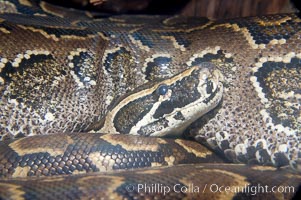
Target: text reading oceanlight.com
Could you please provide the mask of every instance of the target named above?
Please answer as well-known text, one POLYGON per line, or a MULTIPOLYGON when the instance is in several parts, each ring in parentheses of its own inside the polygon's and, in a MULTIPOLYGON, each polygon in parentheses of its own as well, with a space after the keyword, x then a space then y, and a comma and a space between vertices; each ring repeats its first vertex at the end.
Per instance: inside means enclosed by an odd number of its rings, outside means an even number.
POLYGON ((259 185, 249 185, 247 184, 243 186, 230 186, 215 184, 205 184, 204 186, 200 186, 192 184, 187 185, 179 184, 170 185, 158 184, 149 184, 143 183, 145 184, 128 184, 125 189, 129 192, 135 191, 139 193, 160 193, 164 195, 172 192, 177 193, 204 193, 208 192, 213 193, 246 193, 254 195, 261 193, 294 193, 296 189, 292 186, 270 186, 258 184, 259 185))

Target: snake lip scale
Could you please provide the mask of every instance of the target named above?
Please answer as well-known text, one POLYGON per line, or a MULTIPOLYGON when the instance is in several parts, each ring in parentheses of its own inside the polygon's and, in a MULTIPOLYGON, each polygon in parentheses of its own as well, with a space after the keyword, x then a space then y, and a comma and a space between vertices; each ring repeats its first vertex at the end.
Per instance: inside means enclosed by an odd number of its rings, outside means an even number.
POLYGON ((195 18, 179 16, 166 16, 124 15, 99 18, 91 13, 63 8, 38 0, 0 0, 0 184, 0 199, 169 199, 253 199, 292 199, 300 186, 301 92, 301 21, 298 15, 293 13, 214 21, 203 18, 195 18), (213 188, 223 190, 220 186, 230 187, 232 192, 212 192, 213 188), (158 186, 171 189, 164 193, 150 189, 158 186), (263 185, 268 191, 251 194, 250 188, 259 190, 263 185), (273 187, 278 192, 270 192, 273 187))

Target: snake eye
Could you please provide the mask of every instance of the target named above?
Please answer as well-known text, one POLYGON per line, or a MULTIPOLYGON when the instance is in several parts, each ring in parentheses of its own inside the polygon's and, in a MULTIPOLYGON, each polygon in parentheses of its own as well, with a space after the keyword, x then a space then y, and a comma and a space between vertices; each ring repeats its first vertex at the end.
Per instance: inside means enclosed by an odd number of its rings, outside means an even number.
POLYGON ((160 85, 157 89, 157 93, 160 95, 165 95, 168 91, 168 86, 166 85, 160 85))

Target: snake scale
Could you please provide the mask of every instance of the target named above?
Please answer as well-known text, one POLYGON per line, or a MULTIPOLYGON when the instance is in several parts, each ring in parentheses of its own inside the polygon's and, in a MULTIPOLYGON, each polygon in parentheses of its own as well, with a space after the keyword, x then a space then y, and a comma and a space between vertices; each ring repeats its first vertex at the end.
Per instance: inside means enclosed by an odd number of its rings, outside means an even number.
POLYGON ((0 139, 0 199, 218 199, 291 199, 296 192, 301 181, 300 171, 301 111, 301 21, 297 14, 286 14, 216 21, 200 18, 173 16, 119 16, 105 17, 81 11, 66 9, 39 0, 0 0, 0 139), (194 140, 156 138, 147 136, 168 136, 179 137, 179 134, 194 140), (262 191, 263 186, 271 190, 262 191))

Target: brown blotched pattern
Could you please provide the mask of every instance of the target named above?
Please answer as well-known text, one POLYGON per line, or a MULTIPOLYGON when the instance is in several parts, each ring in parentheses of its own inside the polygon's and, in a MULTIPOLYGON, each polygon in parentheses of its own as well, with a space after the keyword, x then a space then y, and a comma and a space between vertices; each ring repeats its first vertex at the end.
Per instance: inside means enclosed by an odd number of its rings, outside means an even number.
MULTIPOLYGON (((208 192, 208 188, 203 192, 170 192, 164 195, 159 192, 138 191, 138 184, 160 184, 172 187, 179 182, 179 188, 194 183, 202 187, 208 183, 229 186, 257 185, 280 186, 291 186, 296 189, 300 181, 300 176, 286 170, 266 167, 248 167, 240 165, 205 164, 122 172, 91 175, 75 175, 84 172, 179 164, 193 161, 208 162, 221 161, 198 144, 177 140, 149 139, 126 135, 76 134, 65 134, 69 132, 82 132, 100 129, 104 118, 126 94, 136 92, 137 88, 145 88, 157 81, 168 79, 195 66, 202 68, 214 65, 224 76, 223 99, 217 107, 193 124, 187 134, 199 142, 226 156, 230 161, 272 166, 280 168, 289 164, 300 173, 301 109, 301 71, 301 20, 295 13, 219 21, 212 21, 202 18, 151 16, 119 16, 92 19, 93 15, 80 11, 63 9, 38 0, 13 0, 0 2, 0 16, 0 140, 0 172, 2 177, 41 176, 68 174, 73 175, 42 179, 38 178, 0 180, 0 197, 6 199, 39 199, 86 198, 101 197, 138 199, 153 198, 189 198, 194 199, 225 198, 224 194, 208 192), (37 136, 11 141, 4 140, 33 135, 37 136), (62 132, 62 135, 46 135, 62 132)), ((289 199, 294 193, 282 192, 259 193, 253 196, 250 192, 226 193, 228 199, 268 198, 289 199)), ((151 123, 150 128, 141 127, 140 132, 151 131, 167 126, 166 120, 151 123)), ((180 108, 172 120, 185 121, 186 117, 180 108)), ((212 85, 207 81, 207 92, 211 91, 212 85)), ((161 111, 150 111, 159 116, 161 111)), ((126 123, 126 114, 120 120, 126 123)), ((173 94, 177 101, 183 99, 173 94)))
POLYGON ((109 171, 121 169, 126 169, 141 168, 159 166, 172 166, 178 164, 216 162, 223 162, 223 160, 201 145, 190 141, 154 138, 147 138, 138 136, 126 135, 104 135, 92 133, 76 134, 63 134, 59 134, 53 139, 53 135, 44 135, 28 137, 0 144, 0 178, 9 177, 47 176, 105 171, 109 171))

